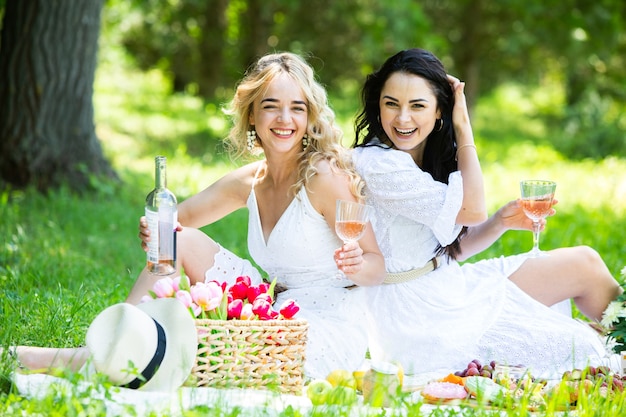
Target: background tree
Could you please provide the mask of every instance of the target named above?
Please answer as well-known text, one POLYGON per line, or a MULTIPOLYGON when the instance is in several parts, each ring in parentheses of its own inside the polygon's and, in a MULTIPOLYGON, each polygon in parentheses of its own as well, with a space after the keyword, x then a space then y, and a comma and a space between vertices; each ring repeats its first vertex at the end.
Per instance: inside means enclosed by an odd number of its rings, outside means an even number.
MULTIPOLYGON (((115 33, 115 43, 121 44, 141 69, 157 69, 169 79, 173 90, 196 94, 213 105, 224 101, 245 69, 260 55, 277 50, 288 50, 306 55, 333 97, 333 102, 356 107, 358 89, 367 73, 379 66, 386 57, 402 48, 421 47, 434 51, 452 73, 467 81, 466 92, 471 111, 480 98, 512 83, 526 93, 547 90, 551 101, 542 106, 534 106, 535 115, 550 134, 549 142, 568 157, 601 157, 626 152, 624 100, 626 41, 626 3, 622 0, 505 0, 496 2, 485 0, 391 0, 310 0, 306 2, 289 0, 107 0, 103 20, 108 33, 115 33)), ((101 11, 104 0, 10 1, 0 0, 0 17, 4 13, 0 54, 0 178, 19 187, 34 184, 42 190, 66 181, 76 188, 84 187, 91 175, 114 175, 103 157, 94 131, 91 98, 101 11)))
POLYGON ((76 189, 82 189, 88 185, 91 174, 115 176, 104 156, 94 130, 92 98, 101 11, 103 0, 63 0, 59 1, 37 0, 22 1, 14 0, 6 3, 5 7, 0 46, 0 135, 0 175, 4 181, 16 187, 24 187, 31 184, 42 190, 65 183, 76 189))

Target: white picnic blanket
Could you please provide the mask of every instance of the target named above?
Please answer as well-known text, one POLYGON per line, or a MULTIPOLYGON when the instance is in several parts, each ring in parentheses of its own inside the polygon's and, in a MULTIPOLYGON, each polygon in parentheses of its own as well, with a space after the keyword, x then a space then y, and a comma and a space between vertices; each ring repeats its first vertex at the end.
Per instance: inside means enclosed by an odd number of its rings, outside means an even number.
POLYGON ((125 410, 131 407, 137 415, 147 415, 152 411, 161 414, 171 416, 181 416, 183 411, 198 406, 218 407, 224 410, 240 409, 239 415, 259 415, 259 409, 267 410, 278 414, 290 406, 304 411, 312 407, 310 400, 304 395, 300 396, 277 393, 265 390, 243 389, 224 389, 183 387, 172 393, 164 392, 153 392, 114 387, 107 390, 103 387, 87 382, 73 383, 66 379, 44 374, 26 374, 15 372, 13 376, 13 380, 20 394, 27 397, 41 399, 53 395, 59 396, 84 395, 88 393, 89 397, 95 401, 103 401, 106 408, 106 416, 118 416, 126 414, 125 410))
MULTIPOLYGON (((127 415, 130 407, 137 416, 147 415, 151 412, 174 417, 182 416, 183 411, 199 406, 215 407, 230 411, 237 409, 237 416, 270 416, 282 414, 289 406, 296 410, 295 414, 310 415, 313 407, 306 395, 299 396, 252 389, 233 389, 197 388, 183 387, 173 393, 140 391, 117 387, 109 388, 108 393, 103 387, 87 382, 73 383, 66 379, 44 374, 26 374, 14 372, 13 380, 20 394, 30 398, 43 399, 50 395, 59 397, 77 395, 86 395, 95 401, 103 401, 106 411, 105 417, 127 415)), ((340 415, 357 417, 383 415, 392 415, 400 417, 407 414, 407 409, 386 410, 373 408, 363 405, 361 396, 358 404, 351 407, 349 415, 343 408, 340 415)), ((437 406, 423 403, 420 407, 420 415, 429 416, 439 408, 454 408, 460 411, 458 406, 437 406)), ((339 410, 332 409, 339 406, 328 405, 326 411, 316 410, 330 415, 337 415, 339 410)), ((419 402, 419 394, 414 392, 414 401, 419 402)), ((493 415, 499 415, 497 410, 493 415)))

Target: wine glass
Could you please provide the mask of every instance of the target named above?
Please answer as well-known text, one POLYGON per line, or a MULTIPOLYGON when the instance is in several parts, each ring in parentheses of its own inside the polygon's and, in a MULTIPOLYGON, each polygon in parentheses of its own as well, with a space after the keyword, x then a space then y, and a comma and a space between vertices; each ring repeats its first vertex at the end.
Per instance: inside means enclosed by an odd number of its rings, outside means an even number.
MULTIPOLYGON (((357 241, 362 237, 365 232, 367 223, 371 214, 371 207, 367 205, 356 202, 343 200, 336 200, 336 210, 335 229, 337 234, 342 240, 344 244, 357 241)), ((342 271, 337 278, 344 278, 342 271)))
POLYGON ((540 220, 546 217, 550 212, 552 206, 552 202, 556 188, 556 183, 552 181, 542 180, 524 180, 520 182, 522 207, 525 215, 533 221, 533 248, 527 254, 531 257, 547 256, 547 254, 539 249, 540 220))

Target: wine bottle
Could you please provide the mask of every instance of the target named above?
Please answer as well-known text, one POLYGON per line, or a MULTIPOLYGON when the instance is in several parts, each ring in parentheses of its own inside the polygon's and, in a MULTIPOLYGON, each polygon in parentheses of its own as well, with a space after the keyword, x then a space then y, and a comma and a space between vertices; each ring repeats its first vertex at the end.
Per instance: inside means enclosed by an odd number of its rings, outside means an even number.
POLYGON ((177 201, 175 195, 167 188, 166 177, 166 157, 158 155, 155 159, 155 187, 148 195, 146 199, 145 214, 150 232, 150 239, 148 243, 147 260, 147 268, 149 272, 158 275, 169 275, 175 272, 176 268, 176 233, 175 229, 177 225, 177 201))

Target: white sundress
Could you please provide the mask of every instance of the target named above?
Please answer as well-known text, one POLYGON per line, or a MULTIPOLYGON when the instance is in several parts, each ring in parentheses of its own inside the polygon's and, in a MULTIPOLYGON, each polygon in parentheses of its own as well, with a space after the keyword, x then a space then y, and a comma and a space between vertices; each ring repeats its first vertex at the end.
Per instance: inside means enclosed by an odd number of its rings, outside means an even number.
MULTIPOLYGON (((373 359, 400 361, 408 374, 464 370, 469 361, 476 359, 529 367, 533 375, 546 378, 558 376, 565 370, 607 363, 607 349, 598 335, 586 325, 543 305, 526 294, 507 278, 526 260, 524 254, 486 260, 461 265, 454 261, 444 264, 434 271, 412 281, 366 288, 371 355, 373 359)), ((462 201, 462 180, 460 172, 451 173, 448 185, 435 181, 430 174, 423 172, 406 152, 372 146, 356 148, 353 155, 358 171, 366 182, 366 199, 375 212, 372 224, 389 272, 402 272, 421 267, 432 258, 439 241, 444 246, 452 242, 461 230, 454 222, 462 201)))
POLYGON ((306 319, 309 324, 305 366, 306 378, 325 378, 330 371, 337 369, 355 370, 363 362, 367 349, 367 331, 364 321, 364 293, 358 289, 352 288, 353 282, 346 278, 337 278, 338 270, 334 261, 334 250, 343 244, 328 226, 322 215, 318 213, 310 203, 306 190, 302 188, 282 215, 266 242, 262 230, 255 193, 253 188, 247 202, 249 212, 248 235, 248 248, 253 259, 267 274, 269 280, 275 279, 287 290, 279 294, 276 301, 277 307, 288 298, 295 299, 300 307, 297 317, 306 319))

